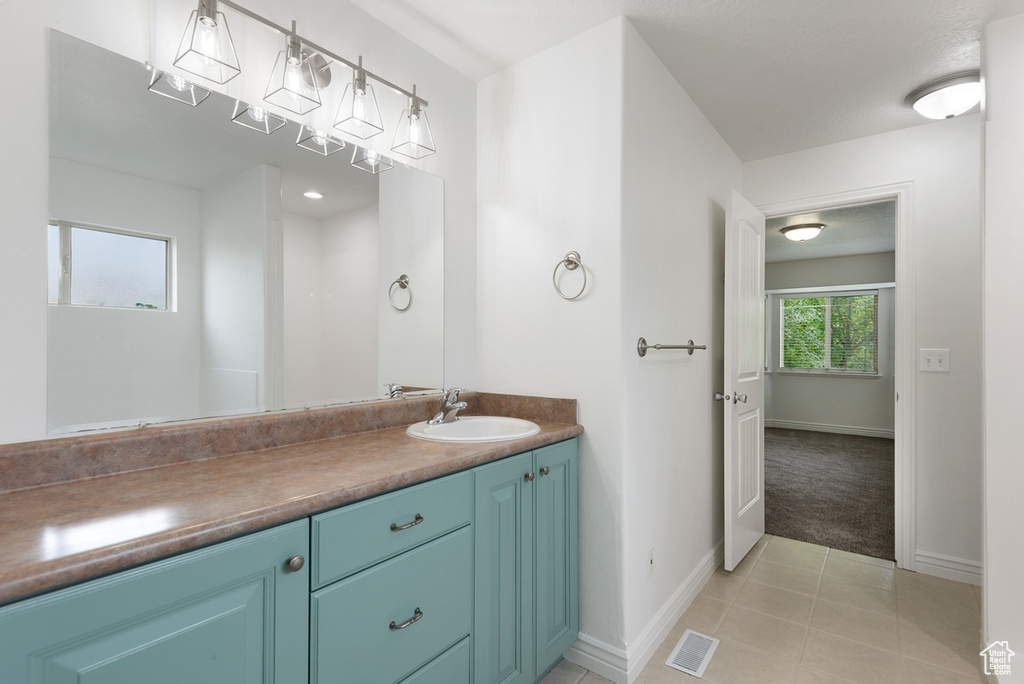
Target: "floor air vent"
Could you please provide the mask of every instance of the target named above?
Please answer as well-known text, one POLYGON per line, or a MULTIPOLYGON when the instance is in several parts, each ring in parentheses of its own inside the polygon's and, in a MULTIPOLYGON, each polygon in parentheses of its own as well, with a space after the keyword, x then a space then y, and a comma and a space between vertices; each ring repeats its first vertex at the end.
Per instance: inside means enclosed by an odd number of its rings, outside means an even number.
POLYGON ((667 660, 666 665, 699 678, 703 675, 719 643, 719 640, 687 629, 667 660))

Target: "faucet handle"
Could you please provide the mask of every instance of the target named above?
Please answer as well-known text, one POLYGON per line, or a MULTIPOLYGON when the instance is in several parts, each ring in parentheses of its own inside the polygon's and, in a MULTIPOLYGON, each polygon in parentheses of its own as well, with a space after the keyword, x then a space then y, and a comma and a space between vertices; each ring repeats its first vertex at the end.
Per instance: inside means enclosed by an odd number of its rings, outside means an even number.
POLYGON ((460 392, 465 391, 460 388, 452 388, 445 391, 443 402, 447 404, 457 402, 459 397, 460 392))
POLYGON ((404 398, 404 389, 401 384, 386 382, 382 384, 387 388, 388 398, 404 398))

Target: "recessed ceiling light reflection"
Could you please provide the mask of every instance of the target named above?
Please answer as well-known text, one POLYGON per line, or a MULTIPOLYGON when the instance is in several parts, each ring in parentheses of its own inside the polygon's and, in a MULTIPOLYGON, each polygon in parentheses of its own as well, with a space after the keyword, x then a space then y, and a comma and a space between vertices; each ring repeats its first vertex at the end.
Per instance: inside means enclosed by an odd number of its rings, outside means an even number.
POLYGON ((317 200, 325 198, 322 193, 312 190, 303 193, 306 198, 317 200))

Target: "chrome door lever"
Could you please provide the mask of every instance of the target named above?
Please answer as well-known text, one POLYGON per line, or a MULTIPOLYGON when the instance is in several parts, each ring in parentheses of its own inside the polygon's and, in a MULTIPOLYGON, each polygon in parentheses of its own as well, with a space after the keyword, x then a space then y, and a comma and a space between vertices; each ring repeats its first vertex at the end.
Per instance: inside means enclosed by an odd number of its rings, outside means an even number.
POLYGON ((730 397, 720 392, 715 392, 714 395, 714 400, 717 401, 721 401, 730 399, 730 397))

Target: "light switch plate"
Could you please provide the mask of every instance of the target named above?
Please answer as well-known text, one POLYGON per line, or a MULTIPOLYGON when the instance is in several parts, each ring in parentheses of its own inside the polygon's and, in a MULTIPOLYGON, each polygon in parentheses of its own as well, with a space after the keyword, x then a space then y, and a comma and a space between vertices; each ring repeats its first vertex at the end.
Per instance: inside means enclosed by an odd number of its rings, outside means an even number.
POLYGON ((937 372, 948 373, 950 364, 949 361, 950 353, 950 349, 930 348, 921 348, 919 351, 919 371, 924 372, 937 372))

